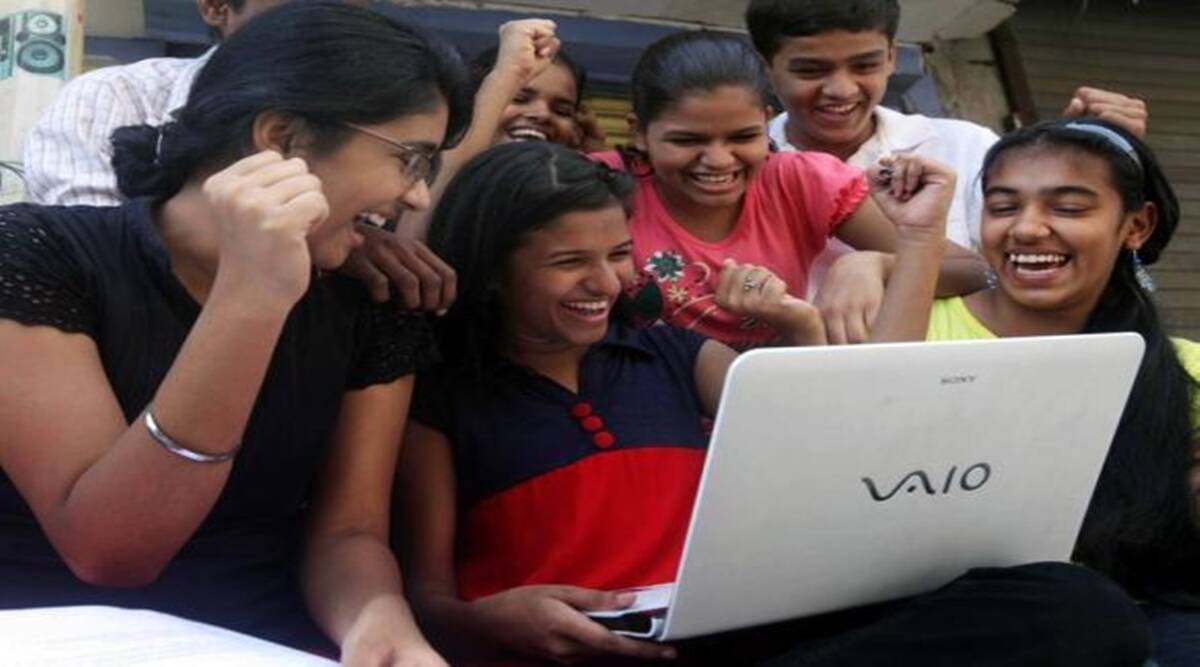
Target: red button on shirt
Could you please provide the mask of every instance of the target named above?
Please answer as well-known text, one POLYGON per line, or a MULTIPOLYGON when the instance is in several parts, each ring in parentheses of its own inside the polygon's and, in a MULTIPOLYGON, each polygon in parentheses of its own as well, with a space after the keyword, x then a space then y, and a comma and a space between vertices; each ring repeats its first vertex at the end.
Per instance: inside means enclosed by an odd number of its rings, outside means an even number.
POLYGON ((592 412, 592 406, 586 402, 580 402, 571 407, 570 414, 577 419, 581 419, 589 416, 592 412))
POLYGON ((615 438, 609 431, 602 431, 593 435, 593 442, 596 447, 604 449, 611 447, 615 444, 615 438))
POLYGON ((580 424, 583 429, 588 432, 596 432, 601 430, 604 426, 603 420, 598 416, 592 415, 581 420, 580 424))

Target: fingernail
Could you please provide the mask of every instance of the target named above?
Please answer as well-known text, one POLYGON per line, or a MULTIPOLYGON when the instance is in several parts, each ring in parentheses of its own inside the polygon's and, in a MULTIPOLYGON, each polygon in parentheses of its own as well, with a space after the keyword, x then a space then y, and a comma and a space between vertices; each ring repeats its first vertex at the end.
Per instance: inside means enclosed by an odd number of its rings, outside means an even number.
POLYGON ((449 309, 440 309, 435 312, 437 317, 441 317, 447 314, 448 310, 449 309))
POLYGON ((668 648, 662 651, 661 656, 665 659, 676 659, 677 655, 676 649, 668 648))
POLYGON ((616 595, 614 600, 617 605, 632 605, 636 600, 636 594, 627 592, 625 593, 620 593, 616 595))

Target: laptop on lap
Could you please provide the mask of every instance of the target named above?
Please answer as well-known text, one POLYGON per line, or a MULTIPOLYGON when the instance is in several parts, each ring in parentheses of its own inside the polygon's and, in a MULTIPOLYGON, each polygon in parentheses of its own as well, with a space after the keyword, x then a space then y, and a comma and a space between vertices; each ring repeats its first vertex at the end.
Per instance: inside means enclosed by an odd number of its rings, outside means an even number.
POLYGON ((588 614, 622 634, 665 641, 693 637, 861 606, 931 591, 975 568, 1068 559, 1142 357, 1144 343, 1135 333, 970 341, 755 350, 741 355, 729 370, 676 581, 641 591, 632 609, 588 614))

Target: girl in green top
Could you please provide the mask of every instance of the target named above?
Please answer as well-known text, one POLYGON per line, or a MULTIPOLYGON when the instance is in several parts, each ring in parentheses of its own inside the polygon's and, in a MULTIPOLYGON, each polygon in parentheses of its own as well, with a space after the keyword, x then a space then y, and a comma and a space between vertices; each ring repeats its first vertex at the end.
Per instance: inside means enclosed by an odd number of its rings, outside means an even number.
POLYGON ((987 154, 981 174, 985 203, 982 221, 983 254, 996 275, 993 288, 964 297, 936 302, 927 337, 934 340, 1125 331, 1139 332, 1146 341, 1146 354, 1076 545, 1075 558, 1110 575, 1144 604, 1154 632, 1156 658, 1160 665, 1200 664, 1200 535, 1196 503, 1200 474, 1194 471, 1197 430, 1196 382, 1200 374, 1200 344, 1167 337, 1152 296, 1153 287, 1144 265, 1155 263, 1178 225, 1180 213, 1176 197, 1150 149, 1130 134, 1103 121, 1079 119, 1042 123, 1005 136, 987 154))

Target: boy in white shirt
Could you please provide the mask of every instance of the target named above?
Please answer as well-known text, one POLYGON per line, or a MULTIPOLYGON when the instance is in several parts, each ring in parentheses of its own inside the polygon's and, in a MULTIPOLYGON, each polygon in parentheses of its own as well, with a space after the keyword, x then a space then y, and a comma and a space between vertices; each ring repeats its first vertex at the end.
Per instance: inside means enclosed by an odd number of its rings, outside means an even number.
MULTIPOLYGON (((112 166, 111 133, 119 127, 144 124, 157 126, 167 122, 169 113, 185 103, 194 78, 212 53, 211 49, 198 58, 153 58, 122 66, 107 67, 75 78, 59 93, 50 107, 46 109, 26 140, 23 158, 28 191, 34 202, 51 205, 120 205, 124 200, 118 189, 112 166)), ((196 0, 200 16, 217 36, 224 38, 258 14, 277 4, 281 0, 196 0)))
MULTIPOLYGON (((982 197, 977 176, 985 154, 998 137, 990 129, 965 121, 905 114, 879 106, 896 63, 895 37, 901 12, 897 0, 751 0, 744 15, 752 40, 768 64, 772 83, 785 111, 770 122, 769 135, 780 150, 815 150, 830 153, 862 169, 876 162, 882 154, 913 152, 942 161, 958 171, 957 192, 947 220, 947 238, 965 247, 978 246, 982 197)), ((810 298, 814 297, 830 324, 831 343, 864 340, 878 302, 864 296, 870 290, 840 289, 835 284, 814 293, 835 261, 850 249, 833 239, 815 263, 810 276, 810 298), (842 294, 852 294, 849 304, 842 294)), ((1063 114, 1068 115, 1092 115, 1118 124, 1141 137, 1145 132, 1147 112, 1143 101, 1092 88, 1078 88, 1063 114)))

